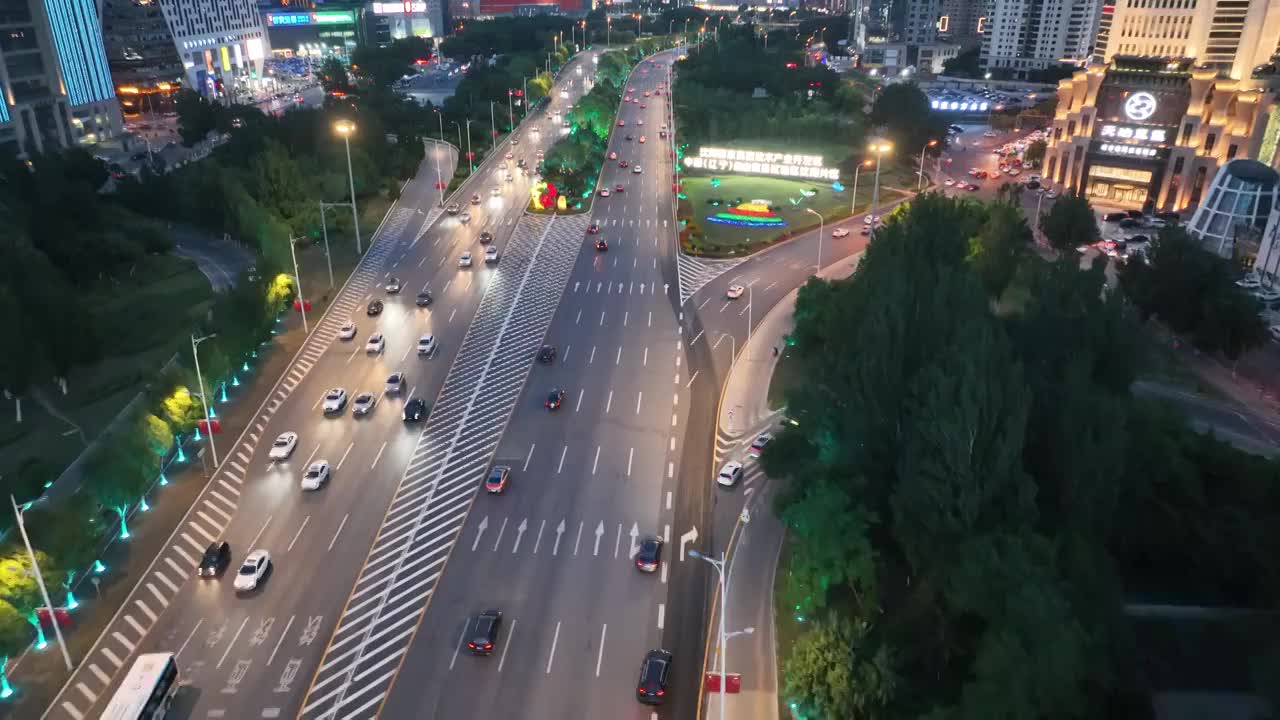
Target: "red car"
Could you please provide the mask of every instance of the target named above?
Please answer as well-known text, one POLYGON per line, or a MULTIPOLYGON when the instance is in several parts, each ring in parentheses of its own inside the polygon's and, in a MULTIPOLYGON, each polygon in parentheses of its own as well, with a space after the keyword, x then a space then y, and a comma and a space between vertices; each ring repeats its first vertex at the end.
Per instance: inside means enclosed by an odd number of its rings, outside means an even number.
POLYGON ((617 184, 615 187, 615 192, 619 193, 624 192, 624 186, 621 184, 617 184))
POLYGON ((587 232, 589 234, 594 234, 599 233, 600 229, 599 224, 593 224, 588 227, 587 232))
POLYGON ((629 166, 629 162, 625 160, 623 160, 619 162, 619 167, 624 168, 630 167, 629 166))

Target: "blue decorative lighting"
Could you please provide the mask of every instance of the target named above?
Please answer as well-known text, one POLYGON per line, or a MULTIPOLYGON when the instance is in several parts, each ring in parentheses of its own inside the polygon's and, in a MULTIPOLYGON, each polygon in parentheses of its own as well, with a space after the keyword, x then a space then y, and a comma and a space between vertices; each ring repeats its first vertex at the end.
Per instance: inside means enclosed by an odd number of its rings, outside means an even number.
POLYGON ((115 96, 106 58, 101 29, 102 25, 95 0, 43 0, 49 19, 65 89, 72 106, 113 100, 115 96))

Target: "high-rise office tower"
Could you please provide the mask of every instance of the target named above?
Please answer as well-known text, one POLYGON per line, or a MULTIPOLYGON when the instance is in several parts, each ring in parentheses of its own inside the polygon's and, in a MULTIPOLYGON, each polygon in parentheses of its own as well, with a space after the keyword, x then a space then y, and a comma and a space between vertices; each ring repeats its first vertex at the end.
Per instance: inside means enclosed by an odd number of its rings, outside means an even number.
POLYGON ((938 28, 939 35, 948 40, 969 47, 980 42, 982 34, 980 25, 988 14, 988 0, 941 0, 941 16, 938 28))
POLYGON ((120 133, 122 119, 111 81, 100 28, 99 8, 94 0, 6 0, 0 3, 0 151, 35 154, 108 139, 120 133))
POLYGON ((173 38, 160 7, 154 0, 102 0, 102 30, 108 62, 117 94, 126 115, 172 111, 172 96, 180 87, 184 72, 175 50, 173 38))
POLYGON ((1066 63, 1082 62, 1090 56, 1097 32, 1100 10, 1100 0, 993 0, 988 18, 984 25, 981 55, 981 64, 985 70, 1007 70, 1018 76, 1066 63))
POLYGON ((1224 76, 1239 80, 1248 78, 1255 67, 1266 64, 1280 49, 1280 0, 1108 0, 1102 9, 1102 21, 1093 59, 1107 63, 1116 55, 1185 58, 1194 59, 1199 66, 1213 68, 1224 76))
POLYGON ((263 61, 269 49, 268 38, 255 0, 158 0, 173 37, 176 51, 185 71, 187 86, 209 97, 235 96, 239 91, 246 90, 261 80, 263 61))
POLYGON ((942 15, 942 0, 907 0, 905 20, 900 33, 902 41, 912 45, 934 43, 938 39, 939 22, 942 15))

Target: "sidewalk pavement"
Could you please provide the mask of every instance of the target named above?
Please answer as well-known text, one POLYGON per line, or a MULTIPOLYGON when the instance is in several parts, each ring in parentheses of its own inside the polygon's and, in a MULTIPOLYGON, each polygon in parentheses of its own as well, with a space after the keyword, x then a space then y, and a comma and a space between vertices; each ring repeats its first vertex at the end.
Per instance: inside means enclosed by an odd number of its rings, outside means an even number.
MULTIPOLYGON (((762 484, 743 492, 744 505, 749 512, 749 523, 737 522, 730 537, 728 553, 729 573, 729 600, 725 631, 734 632, 751 626, 755 631, 729 639, 729 672, 741 675, 741 692, 724 695, 723 715, 739 720, 776 720, 779 716, 779 684, 774 614, 774 590, 776 569, 784 535, 782 523, 773 512, 772 501, 778 485, 765 479, 762 484)), ((724 388, 718 419, 717 446, 726 435, 735 439, 732 452, 741 452, 750 438, 770 424, 781 414, 768 408, 768 388, 779 357, 773 354, 773 347, 783 350, 785 335, 791 331, 797 290, 793 290, 773 307, 759 323, 730 370, 724 388)), ((719 597, 715 599, 708 632, 710 643, 706 661, 707 671, 718 670, 719 597)), ((828 281, 852 276, 862 252, 827 265, 818 275, 828 281)), ((720 694, 707 692, 700 716, 710 720, 721 716, 720 694)), ((712 536, 729 536, 728 528, 716 528, 712 536)))

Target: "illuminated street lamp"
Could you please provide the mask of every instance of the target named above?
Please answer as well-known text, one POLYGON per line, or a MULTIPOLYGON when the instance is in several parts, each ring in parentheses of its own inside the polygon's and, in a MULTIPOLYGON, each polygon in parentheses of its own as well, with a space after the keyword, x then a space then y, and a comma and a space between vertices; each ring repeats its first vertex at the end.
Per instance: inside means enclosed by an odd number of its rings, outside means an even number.
POLYGON ((855 169, 855 176, 852 190, 851 207, 851 215, 856 213, 856 194, 858 185, 860 170, 864 167, 869 167, 872 165, 872 161, 868 159, 861 162, 855 169))
POLYGON ((209 442, 214 468, 218 466, 218 462, 211 419, 212 419, 206 397, 206 389, 203 382, 198 356, 198 344, 215 337, 217 333, 197 338, 193 333, 191 337, 194 364, 197 375, 197 382, 200 387, 199 395, 205 414, 206 425, 209 436, 209 442))
POLYGON ((818 255, 817 264, 815 270, 815 274, 819 273, 821 269, 822 249, 822 242, 824 219, 822 215, 811 208, 806 207, 805 211, 818 217, 820 221, 820 226, 818 236, 818 255))
MULTIPOLYGON (((297 300, 304 326, 304 333, 309 334, 309 330, 306 315, 306 302, 302 294, 300 275, 296 255, 296 242, 304 238, 291 237, 290 240, 291 253, 295 270, 295 279, 297 290, 297 300)), ((212 442, 212 429, 210 429, 210 436, 212 442)))
POLYGON ((871 227, 872 234, 878 223, 879 219, 876 215, 878 208, 878 196, 881 161, 884 154, 892 150, 892 144, 883 141, 873 143, 869 148, 870 151, 876 154, 876 167, 874 179, 872 204, 871 209, 872 218, 871 227))
POLYGON ((928 148, 936 146, 939 141, 931 139, 922 148, 920 156, 917 191, 919 192, 922 188, 923 182, 923 163, 925 154, 928 148))
POLYGON ((334 130, 343 137, 346 151, 353 220, 357 244, 357 251, 359 255, 363 255, 362 243, 360 235, 352 165, 349 140, 351 134, 355 132, 356 126, 352 122, 343 120, 335 123, 334 130))
MULTIPOLYGON (((718 561, 695 550, 691 549, 687 552, 693 558, 703 560, 716 569, 720 581, 719 648, 718 658, 720 669, 720 720, 725 719, 725 701, 727 666, 727 640, 734 636, 754 633, 754 628, 750 627, 731 633, 726 632, 726 620, 732 565, 728 563, 723 552, 718 561)), ((747 509, 743 508, 738 520, 744 525, 750 521, 750 515, 747 509)))
MULTIPOLYGON (((49 597, 35 554, 30 543, 25 527, 23 514, 15 499, 11 494, 11 498, 16 518, 16 523, 32 564, 32 570, 53 627, 68 672, 75 670, 67 649, 54 608, 49 597)), ((15 563, 6 568, 12 572, 24 572, 19 565, 15 563)), ((5 690, 11 693, 6 676, 4 680, 5 690)), ((0 668, 0 677, 3 677, 3 668, 0 668)))

